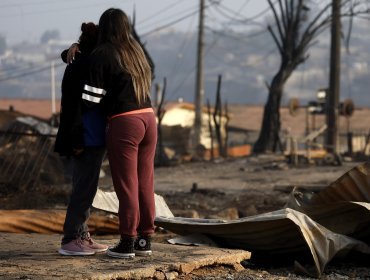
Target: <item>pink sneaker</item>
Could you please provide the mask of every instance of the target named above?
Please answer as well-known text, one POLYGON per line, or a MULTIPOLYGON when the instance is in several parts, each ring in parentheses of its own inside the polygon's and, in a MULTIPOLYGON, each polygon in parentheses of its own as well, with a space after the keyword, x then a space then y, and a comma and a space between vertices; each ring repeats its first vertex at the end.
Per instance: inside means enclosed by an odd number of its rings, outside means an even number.
POLYGON ((85 246, 89 247, 90 248, 95 252, 105 252, 108 248, 108 246, 103 244, 98 243, 92 239, 89 233, 87 233, 87 234, 82 240, 85 246))
POLYGON ((78 256, 93 255, 95 254, 95 250, 94 250, 89 246, 87 246, 85 241, 80 238, 76 238, 78 239, 73 240, 66 244, 62 245, 60 249, 58 251, 61 255, 74 256, 78 256))

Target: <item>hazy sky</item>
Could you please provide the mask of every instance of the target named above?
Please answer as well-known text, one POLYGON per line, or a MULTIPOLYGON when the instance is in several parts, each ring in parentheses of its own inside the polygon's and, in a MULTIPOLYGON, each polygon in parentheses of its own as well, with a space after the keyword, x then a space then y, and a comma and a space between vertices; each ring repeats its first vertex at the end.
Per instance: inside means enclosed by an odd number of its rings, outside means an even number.
MULTIPOLYGON (((79 34, 79 29, 81 22, 90 21, 97 22, 102 12, 108 8, 113 7, 121 8, 131 16, 136 6, 136 13, 137 31, 141 34, 145 34, 165 25, 169 24, 171 28, 185 30, 196 29, 198 20, 196 12, 199 6, 199 0, 1 0, 0 5, 0 34, 6 36, 8 45, 20 42, 26 40, 32 42, 38 42, 42 34, 47 30, 51 30, 56 29, 60 31, 62 38, 68 40, 75 40, 79 34), (182 18, 187 18, 173 25, 172 23, 182 18)), ((210 5, 210 3, 219 2, 218 9, 216 4, 207 10, 207 24, 214 26, 226 21, 231 16, 243 18, 249 18, 257 15, 267 7, 267 1, 263 0, 206 0, 206 4, 210 5)))

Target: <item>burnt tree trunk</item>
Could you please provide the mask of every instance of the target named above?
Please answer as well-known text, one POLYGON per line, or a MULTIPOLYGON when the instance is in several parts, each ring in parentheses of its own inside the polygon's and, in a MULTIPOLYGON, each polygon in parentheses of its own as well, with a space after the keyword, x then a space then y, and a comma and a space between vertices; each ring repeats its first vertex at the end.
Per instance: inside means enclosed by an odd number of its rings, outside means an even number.
MULTIPOLYGON (((274 24, 269 24, 267 28, 279 52, 281 60, 281 66, 268 87, 269 93, 267 102, 265 106, 262 125, 259 137, 253 148, 254 153, 276 152, 277 148, 280 143, 279 135, 280 127, 280 114, 279 110, 285 83, 297 66, 308 59, 308 49, 314 43, 314 39, 331 25, 332 17, 330 10, 333 4, 329 1, 321 5, 321 9, 316 9, 316 5, 315 1, 303 0, 267 0, 272 12, 274 24)), ((354 15, 369 14, 369 9, 365 4, 369 0, 359 1, 343 0, 341 6, 342 11, 341 16, 353 17, 354 15)))
POLYGON ((288 76, 286 70, 281 69, 275 76, 272 81, 269 91, 267 103, 265 104, 262 124, 260 134, 258 139, 255 144, 253 148, 254 153, 272 152, 276 152, 278 145, 280 141, 279 134, 281 126, 280 117, 280 109, 281 101, 283 93, 284 85, 288 76))

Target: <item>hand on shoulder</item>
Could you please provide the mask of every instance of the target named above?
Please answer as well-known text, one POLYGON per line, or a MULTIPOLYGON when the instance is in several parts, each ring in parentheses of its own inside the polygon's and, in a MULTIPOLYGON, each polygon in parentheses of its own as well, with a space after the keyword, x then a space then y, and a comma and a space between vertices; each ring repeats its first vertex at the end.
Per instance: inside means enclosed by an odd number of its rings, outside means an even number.
POLYGON ((79 45, 78 43, 73 43, 68 50, 67 57, 67 63, 69 64, 73 63, 73 62, 75 58, 76 53, 79 53, 80 52, 79 45))

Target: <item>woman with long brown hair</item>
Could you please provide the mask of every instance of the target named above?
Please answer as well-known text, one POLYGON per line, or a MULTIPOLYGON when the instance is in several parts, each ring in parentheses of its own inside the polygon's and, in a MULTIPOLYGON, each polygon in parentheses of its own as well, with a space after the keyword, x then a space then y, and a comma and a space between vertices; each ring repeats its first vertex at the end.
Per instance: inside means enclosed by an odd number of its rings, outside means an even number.
POLYGON ((153 111, 149 94, 150 94, 152 75, 151 68, 142 48, 132 35, 130 22, 126 14, 120 9, 111 8, 105 11, 100 17, 98 46, 91 55, 89 76, 85 85, 82 97, 87 107, 101 104, 105 111, 108 118, 106 141, 108 155, 114 187, 119 200, 119 230, 121 237, 120 242, 115 246, 108 249, 107 254, 112 257, 123 258, 130 258, 136 255, 151 255, 150 235, 154 232, 155 207, 154 202, 154 159, 157 136, 156 120, 153 111))

